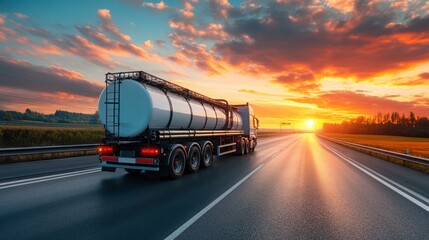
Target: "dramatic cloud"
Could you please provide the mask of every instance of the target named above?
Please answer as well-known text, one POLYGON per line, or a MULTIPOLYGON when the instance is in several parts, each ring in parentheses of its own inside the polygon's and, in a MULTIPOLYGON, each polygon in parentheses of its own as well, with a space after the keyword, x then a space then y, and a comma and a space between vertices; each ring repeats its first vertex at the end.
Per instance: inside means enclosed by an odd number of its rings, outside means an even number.
MULTIPOLYGON (((311 70, 316 76, 330 76, 355 77, 358 82, 381 74, 399 72, 425 62, 429 59, 429 32, 429 17, 427 13, 422 13, 404 18, 404 9, 400 9, 391 2, 379 2, 357 1, 353 4, 349 1, 328 1, 328 5, 315 1, 277 1, 268 6, 257 16, 244 17, 249 9, 239 8, 229 9, 230 14, 233 10, 240 12, 239 17, 229 19, 225 31, 230 37, 228 41, 218 42, 215 47, 215 51, 227 62, 238 67, 253 64, 259 65, 265 73, 270 72, 277 74, 287 75, 296 70, 304 68, 311 70), (245 41, 246 38, 253 41, 245 41)), ((408 7, 415 8, 419 6, 420 2, 408 7)))
POLYGON ((215 18, 227 19, 229 16, 229 11, 233 8, 231 4, 227 1, 229 0, 210 0, 209 2, 209 6, 212 13, 215 18))
POLYGON ((184 2, 183 3, 184 9, 179 10, 179 11, 183 16, 184 17, 190 19, 192 19, 194 17, 194 13, 193 12, 194 8, 190 2, 186 1, 184 2))
POLYGON ((0 26, 5 34, 0 34, 0 41, 13 38, 15 42, 27 43, 27 45, 36 51, 46 54, 57 55, 66 55, 71 54, 82 58, 90 62, 108 69, 115 69, 121 64, 113 60, 112 56, 116 55, 123 56, 128 56, 133 55, 145 60, 150 57, 146 50, 153 50, 153 46, 147 41, 143 43, 139 46, 132 42, 131 36, 124 34, 114 23, 108 9, 101 9, 97 12, 102 24, 98 26, 91 25, 81 26, 76 26, 76 28, 81 35, 74 35, 66 34, 62 36, 56 35, 46 29, 38 27, 28 26, 15 22, 12 23, 16 30, 0 26), (38 37, 42 39, 41 43, 34 43, 25 38, 19 36, 16 31, 38 37))
POLYGON ((228 38, 228 34, 224 30, 224 25, 220 23, 203 21, 194 19, 194 6, 190 3, 198 1, 183 1, 183 9, 178 9, 170 16, 169 25, 173 32, 168 35, 169 39, 171 40, 172 46, 176 48, 175 52, 171 54, 168 58, 176 63, 187 66, 191 66, 208 72, 211 74, 219 74, 225 71, 227 63, 221 59, 218 55, 205 41, 209 42, 213 41, 217 42, 224 41, 228 38))
POLYGON ((349 91, 332 91, 330 92, 326 92, 314 97, 308 97, 289 99, 288 100, 294 101, 300 103, 312 104, 322 109, 329 109, 346 114, 360 114, 373 115, 380 111, 387 112, 407 112, 412 111, 421 116, 425 116, 429 115, 429 109, 425 106, 422 105, 417 102, 403 102, 394 100, 384 97, 374 96, 351 92, 349 91))
MULTIPOLYGON (((425 72, 420 74, 419 75, 420 79, 423 80, 428 80, 429 82, 429 72, 425 72)), ((428 81, 427 83, 429 83, 428 81)))
POLYGON ((419 74, 417 77, 404 79, 400 78, 395 80, 394 83, 395 85, 402 86, 411 86, 409 87, 416 86, 424 86, 429 87, 429 72, 426 72, 419 74))
POLYGON ((306 93, 309 91, 314 90, 318 90, 320 86, 320 84, 316 82, 316 80, 312 72, 306 71, 297 71, 293 72, 290 72, 284 75, 277 76, 276 79, 271 82, 281 84, 285 87, 288 88, 292 91, 306 93))
POLYGON ((212 50, 208 49, 206 45, 202 44, 198 44, 193 38, 185 37, 178 34, 173 33, 168 36, 172 42, 173 46, 178 49, 169 59, 177 63, 184 65, 188 65, 195 66, 200 69, 203 69, 208 72, 212 74, 219 74, 225 70, 225 68, 222 62, 215 54, 212 50))
POLYGON ((106 31, 110 33, 114 36, 120 40, 127 42, 128 42, 131 40, 130 36, 127 35, 122 33, 113 23, 112 18, 108 9, 100 9, 99 11, 98 9, 98 14, 102 21, 102 28, 106 31))
POLYGON ((95 100, 102 86, 88 81, 77 72, 59 67, 64 66, 92 76, 107 71, 125 70, 142 66, 157 73, 165 73, 180 83, 207 86, 220 83, 228 83, 228 91, 221 91, 218 95, 238 102, 247 99, 254 104, 259 116, 274 127, 287 118, 320 118, 338 121, 364 114, 372 115, 379 111, 414 112, 420 116, 429 115, 429 97, 426 89, 429 85, 429 73, 427 69, 429 62, 429 1, 347 0, 246 0, 240 1, 218 0, 184 0, 176 2, 162 0, 119 0, 122 4, 109 4, 109 10, 98 3, 91 6, 92 15, 73 18, 58 18, 66 21, 44 25, 45 21, 37 11, 25 8, 10 9, 0 15, 0 39, 2 54, 1 62, 1 105, 9 98, 9 110, 22 94, 28 101, 43 104, 53 100, 56 94, 75 103, 91 102, 95 100), (231 91, 240 91, 236 96, 230 95, 231 91), (30 62, 17 61, 20 58, 30 62))
POLYGON ((56 93, 64 93, 83 97, 96 98, 100 93, 104 85, 90 82, 84 79, 80 73, 62 68, 56 67, 42 67, 34 65, 14 59, 10 59, 0 58, 0 85, 4 87, 20 89, 42 93, 47 93, 51 94, 56 93))
MULTIPOLYGON (((195 16, 195 6, 189 1, 182 1, 183 8, 172 11, 170 16, 169 25, 173 32, 168 35, 177 51, 170 55, 168 59, 187 66, 191 65, 214 74, 221 74, 223 69, 234 67, 244 74, 255 75, 271 74, 274 84, 280 84, 294 92, 305 93, 320 89, 320 80, 324 77, 349 78, 355 81, 367 81, 385 74, 399 73, 426 62, 429 57, 429 35, 429 12, 426 5, 421 0, 402 4, 397 1, 370 1, 335 0, 323 1, 309 0, 305 1, 279 0, 266 2, 254 1, 246 1, 237 6, 226 0, 210 0, 206 6, 209 16, 195 16)), ((155 8, 155 3, 146 3, 155 8)))

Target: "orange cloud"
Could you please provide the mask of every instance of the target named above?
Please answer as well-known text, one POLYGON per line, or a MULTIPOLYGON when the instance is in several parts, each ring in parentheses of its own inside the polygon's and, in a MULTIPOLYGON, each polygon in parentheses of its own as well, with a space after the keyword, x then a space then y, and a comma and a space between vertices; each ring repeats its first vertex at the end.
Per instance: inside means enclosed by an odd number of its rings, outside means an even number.
POLYGON ((169 7, 163 2, 165 1, 161 1, 157 3, 149 2, 143 2, 143 6, 146 7, 160 11, 164 11, 169 9, 169 7))
MULTIPOLYGON (((119 63, 113 60, 112 55, 118 55, 125 56, 134 55, 144 59, 148 59, 149 55, 144 48, 153 49, 148 41, 139 46, 132 41, 131 37, 121 32, 119 28, 114 23, 108 9, 101 9, 97 12, 102 22, 100 26, 76 26, 81 35, 70 35, 58 36, 45 29, 37 27, 31 27, 14 22, 12 23, 19 32, 26 32, 42 39, 42 43, 33 43, 29 41, 28 37, 19 36, 15 30, 1 26, 0 27, 3 33, 0 33, 0 41, 5 41, 8 36, 13 37, 19 43, 25 44, 36 52, 54 55, 63 55, 72 54, 80 57, 100 66, 105 67, 109 69, 113 69, 119 66, 119 63)), ((153 55, 154 60, 159 56, 153 55)), ((33 55, 27 50, 28 55, 33 55)), ((25 51, 17 51, 23 54, 25 51)))
POLYGON ((127 42, 131 40, 131 37, 125 34, 124 34, 113 24, 111 15, 110 14, 110 10, 106 9, 101 9, 97 11, 99 16, 102 20, 102 28, 103 28, 108 32, 119 38, 119 40, 122 40, 127 42))
POLYGON ((52 69, 52 73, 58 76, 63 77, 70 79, 82 79, 84 78, 82 74, 76 71, 71 70, 60 67, 54 66, 52 66, 51 69, 52 69))
MULTIPOLYGON (((420 74, 419 74, 417 78, 412 79, 408 79, 404 81, 395 81, 395 85, 402 86, 429 86, 429 72, 425 72, 420 74)), ((400 78, 399 80, 401 80, 400 78)))
POLYGON ((349 91, 329 91, 321 94, 317 96, 287 99, 299 103, 311 104, 316 106, 321 109, 329 109, 347 115, 347 114, 366 115, 373 115, 380 111, 387 112, 408 112, 412 111, 421 116, 429 116, 429 110, 427 106, 423 106, 418 102, 423 101, 427 101, 427 99, 422 99, 414 101, 404 102, 393 100, 386 97, 373 96, 349 91))
POLYGON ((328 0, 327 3, 327 5, 331 7, 339 10, 346 13, 350 12, 354 9, 355 1, 353 0, 328 0))
POLYGON ((50 44, 47 40, 43 40, 44 44, 42 45, 32 44, 31 46, 36 52, 41 53, 53 55, 61 55, 65 53, 58 47, 52 44, 50 44))
MULTIPOLYGON (((242 68, 249 65, 258 66, 262 74, 270 73, 276 76, 290 73, 284 71, 298 65, 309 70, 317 77, 325 76, 352 78, 358 81, 364 81, 381 75, 398 73, 427 62, 429 58, 429 31, 427 27, 429 23, 429 15, 421 12, 401 22, 403 12, 399 11, 399 6, 385 6, 383 2, 372 1, 370 5, 355 3, 348 1, 328 1, 327 4, 341 10, 341 12, 334 11, 320 2, 305 4, 301 1, 280 1, 269 7, 254 13, 252 9, 231 7, 227 27, 225 31, 228 37, 226 41, 218 41, 215 45, 214 50, 222 60, 238 68, 242 68), (242 36, 252 39, 251 46, 242 36)), ((318 78, 313 81, 306 81, 303 87, 317 88, 318 78)), ((409 12, 411 8, 419 7, 413 2, 413 6, 401 6, 401 9, 406 7, 409 12)))
POLYGON ((153 50, 154 48, 153 44, 152 43, 150 40, 148 40, 143 43, 143 47, 148 50, 153 50))
POLYGON ((278 76, 271 82, 276 84, 280 84, 289 89, 292 91, 297 92, 306 93, 310 91, 317 90, 320 88, 320 83, 317 82, 313 73, 307 70, 302 71, 304 70, 293 71, 293 70, 281 75, 278 76))
POLYGON ((215 18, 228 19, 229 15, 229 9, 230 11, 233 7, 229 2, 228 0, 210 0, 209 2, 209 6, 212 13, 215 18))
POLYGON ((59 40, 58 43, 62 48, 74 54, 75 55, 80 56, 90 61, 99 65, 109 67, 107 68, 113 69, 118 64, 113 62, 111 58, 104 49, 92 43, 86 39, 80 36, 71 36, 67 39, 59 40))
POLYGON ((194 66, 200 69, 203 69, 211 74, 218 74, 225 71, 226 65, 215 56, 215 53, 208 49, 206 45, 197 43, 191 38, 187 37, 174 33, 173 33, 168 36, 172 41, 172 45, 178 49, 173 55, 169 56, 169 59, 177 63, 184 65, 188 65, 194 66))
POLYGON ((45 59, 45 56, 42 55, 37 52, 33 51, 34 50, 29 50, 21 48, 18 48, 6 47, 2 50, 6 53, 20 54, 25 55, 31 56, 35 58, 41 59, 45 59))
POLYGON ((191 37, 195 37, 213 39, 223 39, 227 37, 228 36, 224 30, 223 31, 224 28, 222 24, 211 23, 204 27, 200 29, 193 25, 193 23, 182 21, 176 21, 170 20, 169 25, 172 29, 176 29, 182 35, 188 36, 191 37))
POLYGON ((194 8, 190 2, 186 1, 184 2, 183 3, 184 9, 180 9, 179 11, 183 16, 184 17, 190 19, 194 17, 194 13, 193 12, 194 8))
MULTIPOLYGON (((4 42, 8 41, 8 38, 13 39, 17 36, 17 34, 14 30, 4 26, 0 26, 0 41, 2 42, 4 42)), ((0 18, 3 22, 4 20, 0 18)), ((1 23, 0 25, 2 25, 1 23)))

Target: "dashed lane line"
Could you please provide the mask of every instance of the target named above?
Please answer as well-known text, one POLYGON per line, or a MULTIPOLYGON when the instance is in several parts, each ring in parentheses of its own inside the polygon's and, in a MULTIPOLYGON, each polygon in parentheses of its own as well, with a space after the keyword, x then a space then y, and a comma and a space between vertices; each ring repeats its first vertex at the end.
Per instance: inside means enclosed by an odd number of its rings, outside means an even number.
POLYGON ((12 181, 8 182, 0 183, 0 190, 15 187, 32 184, 42 182, 54 180, 71 177, 82 175, 99 172, 101 171, 101 168, 97 167, 98 168, 94 168, 83 170, 77 171, 64 173, 45 176, 33 178, 29 178, 20 180, 12 181))

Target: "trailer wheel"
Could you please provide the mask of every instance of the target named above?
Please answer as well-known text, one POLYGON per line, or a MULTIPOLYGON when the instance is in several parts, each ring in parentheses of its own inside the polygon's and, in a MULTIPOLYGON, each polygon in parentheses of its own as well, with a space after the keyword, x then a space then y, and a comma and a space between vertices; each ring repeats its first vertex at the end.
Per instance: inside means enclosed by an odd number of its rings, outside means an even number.
POLYGON ((138 175, 140 174, 142 170, 136 169, 129 169, 125 168, 125 170, 128 174, 133 175, 138 175))
POLYGON ((199 170, 201 159, 201 153, 199 149, 195 144, 190 150, 189 153, 189 155, 186 162, 186 168, 188 172, 193 173, 199 170))
POLYGON ((255 140, 252 139, 250 142, 250 151, 253 152, 255 150, 256 144, 255 140))
POLYGON ((175 149, 174 149, 170 156, 169 163, 169 176, 173 179, 175 179, 180 177, 183 175, 185 168, 185 163, 186 159, 185 158, 185 154, 183 150, 179 147, 175 149))
POLYGON ((203 168, 207 168, 210 167, 213 161, 213 155, 212 148, 210 144, 206 144, 203 149, 202 152, 201 164, 199 165, 203 168))
POLYGON ((245 141, 241 139, 238 143, 237 141, 236 148, 236 154, 239 155, 244 155, 245 153, 245 141))
POLYGON ((244 144, 245 142, 245 145, 244 154, 248 154, 250 151, 250 143, 248 139, 245 139, 244 144))

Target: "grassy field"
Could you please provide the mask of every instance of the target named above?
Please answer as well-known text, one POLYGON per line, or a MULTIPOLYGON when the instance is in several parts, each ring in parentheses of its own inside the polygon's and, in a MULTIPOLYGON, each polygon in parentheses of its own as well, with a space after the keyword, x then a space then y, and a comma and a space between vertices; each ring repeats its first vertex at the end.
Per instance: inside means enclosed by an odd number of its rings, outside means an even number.
MULTIPOLYGON (((14 122, 5 124, 0 122, 0 148, 20 147, 41 146, 63 145, 76 144, 83 144, 100 143, 104 135, 104 131, 102 127, 97 125, 71 124, 60 124, 56 123, 52 124, 36 122, 26 122, 22 121, 20 122, 14 122)), ((268 130, 262 129, 258 131, 258 136, 263 137, 283 134, 287 134, 287 132, 280 132, 277 130, 268 130)))
POLYGON ((407 150, 411 155, 429 158, 429 138, 425 138, 403 137, 399 136, 377 135, 370 135, 348 134, 322 134, 325 136, 333 138, 340 140, 373 147, 384 149, 401 153, 407 153, 407 150))
POLYGON ((61 145, 78 144, 100 143, 104 135, 104 130, 100 127, 95 127, 90 125, 82 127, 76 126, 60 125, 52 126, 46 125, 42 126, 20 125, 0 125, 0 148, 18 147, 41 146, 61 145))

